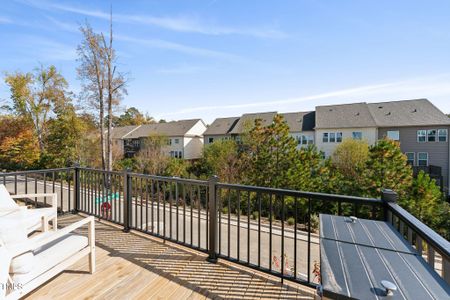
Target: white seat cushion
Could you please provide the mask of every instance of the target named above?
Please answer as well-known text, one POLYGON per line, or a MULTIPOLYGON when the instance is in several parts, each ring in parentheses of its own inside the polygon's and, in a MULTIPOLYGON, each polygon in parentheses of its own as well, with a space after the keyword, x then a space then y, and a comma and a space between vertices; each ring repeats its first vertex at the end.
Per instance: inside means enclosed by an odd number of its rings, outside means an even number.
POLYGON ((17 204, 11 197, 5 186, 2 184, 0 184, 0 210, 6 210, 17 209, 19 206, 17 204))
POLYGON ((6 294, 6 289, 5 289, 1 287, 6 286, 6 284, 8 279, 10 262, 11 258, 5 246, 1 245, 0 246, 0 299, 3 299, 6 294))
POLYGON ((50 208, 44 208, 28 209, 11 211, 7 214, 0 217, 0 218, 5 219, 10 219, 23 218, 26 228, 28 233, 32 231, 40 228, 42 224, 42 217, 46 217, 48 219, 52 219, 57 217, 57 212, 55 208, 48 207, 50 208))
POLYGON ((32 252, 35 254, 35 264, 32 271, 25 274, 14 274, 12 278, 15 284, 25 284, 34 279, 75 254, 88 246, 88 238, 84 236, 76 234, 68 234, 32 252))
MULTIPOLYGON (((28 239, 28 231, 26 225, 26 219, 24 216, 24 211, 20 210, 12 214, 6 216, 0 217, 0 238, 6 249, 13 249, 19 246, 27 243, 28 239)), ((32 252, 27 252, 13 258, 12 259, 10 267, 10 273, 27 273, 33 268, 34 262, 34 256, 32 252)))

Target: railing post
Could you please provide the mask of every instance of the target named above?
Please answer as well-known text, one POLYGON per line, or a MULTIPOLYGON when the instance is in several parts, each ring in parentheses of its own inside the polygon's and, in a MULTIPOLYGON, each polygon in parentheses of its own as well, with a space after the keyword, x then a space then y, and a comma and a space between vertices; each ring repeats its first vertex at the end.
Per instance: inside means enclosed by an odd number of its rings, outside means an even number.
MULTIPOLYGON (((80 209, 81 208, 80 203, 81 199, 80 198, 81 193, 80 192, 81 188, 80 183, 80 166, 79 164, 75 164, 74 167, 74 173, 73 177, 74 185, 74 202, 75 200, 74 211, 73 209, 72 213, 77 213, 80 209)), ((70 201, 69 198, 68 201, 70 201)))
POLYGON ((382 191, 382 195, 381 199, 385 202, 384 205, 384 217, 385 221, 387 221, 392 224, 393 216, 392 217, 392 212, 389 210, 388 209, 387 203, 389 202, 396 203, 398 198, 398 194, 392 190, 388 189, 383 189, 382 191))
POLYGON ((123 231, 125 232, 129 232, 130 230, 131 221, 132 205, 132 192, 131 181, 131 177, 129 174, 129 169, 126 168, 124 171, 124 203, 123 207, 124 211, 123 215, 124 217, 124 227, 123 231))
POLYGON ((217 237, 218 237, 217 233, 218 229, 217 224, 217 212, 216 189, 216 185, 218 181, 218 176, 211 176, 208 182, 209 190, 209 198, 208 196, 209 206, 209 238, 208 261, 213 262, 213 263, 217 262, 217 246, 218 242, 217 237))

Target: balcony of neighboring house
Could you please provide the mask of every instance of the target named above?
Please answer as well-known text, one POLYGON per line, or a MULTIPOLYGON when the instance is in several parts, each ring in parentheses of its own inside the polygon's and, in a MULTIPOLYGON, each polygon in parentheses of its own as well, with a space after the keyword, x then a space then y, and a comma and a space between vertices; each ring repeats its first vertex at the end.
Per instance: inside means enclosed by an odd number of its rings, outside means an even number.
MULTIPOLYGON (((220 183, 215 176, 206 181, 101 170, 77 167, 61 169, 0 173, 0 184, 4 184, 11 195, 35 193, 53 193, 57 195, 58 233, 86 216, 95 216, 96 270, 90 275, 88 260, 79 260, 26 295, 30 299, 54 298, 75 299, 97 298, 132 299, 256 299, 319 299, 322 295, 327 299, 383 299, 390 293, 394 293, 392 299, 415 299, 413 295, 420 295, 422 299, 443 299, 450 294, 450 243, 404 210, 396 202, 396 192, 384 191, 382 199, 375 199, 220 183)), ((48 206, 51 199, 26 196, 20 200, 31 208, 48 206)), ((81 235, 92 235, 85 225, 75 231, 81 235)))
POLYGON ((140 139, 124 139, 124 155, 126 158, 130 158, 134 156, 140 149, 141 145, 141 143, 140 139))
POLYGON ((416 177, 419 172, 422 171, 428 174, 429 174, 430 178, 435 179, 436 183, 441 187, 441 191, 444 187, 443 180, 442 167, 433 165, 423 166, 419 166, 415 165, 417 166, 412 166, 413 171, 413 175, 416 177))

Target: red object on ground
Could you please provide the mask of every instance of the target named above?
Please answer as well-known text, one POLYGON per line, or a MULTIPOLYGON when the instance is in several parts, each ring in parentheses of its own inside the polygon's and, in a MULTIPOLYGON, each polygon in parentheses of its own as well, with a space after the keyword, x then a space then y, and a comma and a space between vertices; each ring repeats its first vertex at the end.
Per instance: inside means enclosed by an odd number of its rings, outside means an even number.
POLYGON ((110 215, 111 209, 111 204, 107 202, 103 202, 105 203, 102 203, 100 209, 101 209, 102 217, 108 219, 110 218, 111 214, 110 215))

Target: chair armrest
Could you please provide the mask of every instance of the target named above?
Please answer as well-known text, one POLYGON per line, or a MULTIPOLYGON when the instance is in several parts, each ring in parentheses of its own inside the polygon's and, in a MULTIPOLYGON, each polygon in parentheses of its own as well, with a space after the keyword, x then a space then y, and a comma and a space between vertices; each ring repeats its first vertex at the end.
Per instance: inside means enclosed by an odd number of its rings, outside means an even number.
MULTIPOLYGON (((56 240, 81 227, 84 225, 89 223, 89 228, 92 228, 93 231, 95 227, 95 217, 91 216, 69 225, 57 231, 52 231, 47 233, 43 233, 33 238, 30 238, 28 241, 8 250, 11 252, 11 256, 14 257, 24 253, 28 251, 31 251, 51 242, 56 240)), ((91 240, 88 242, 91 243, 91 240)))
POLYGON ((37 193, 33 194, 24 194, 12 195, 11 197, 12 199, 31 198, 36 197, 40 198, 45 197, 51 197, 51 206, 57 208, 57 194, 55 193, 37 193))

